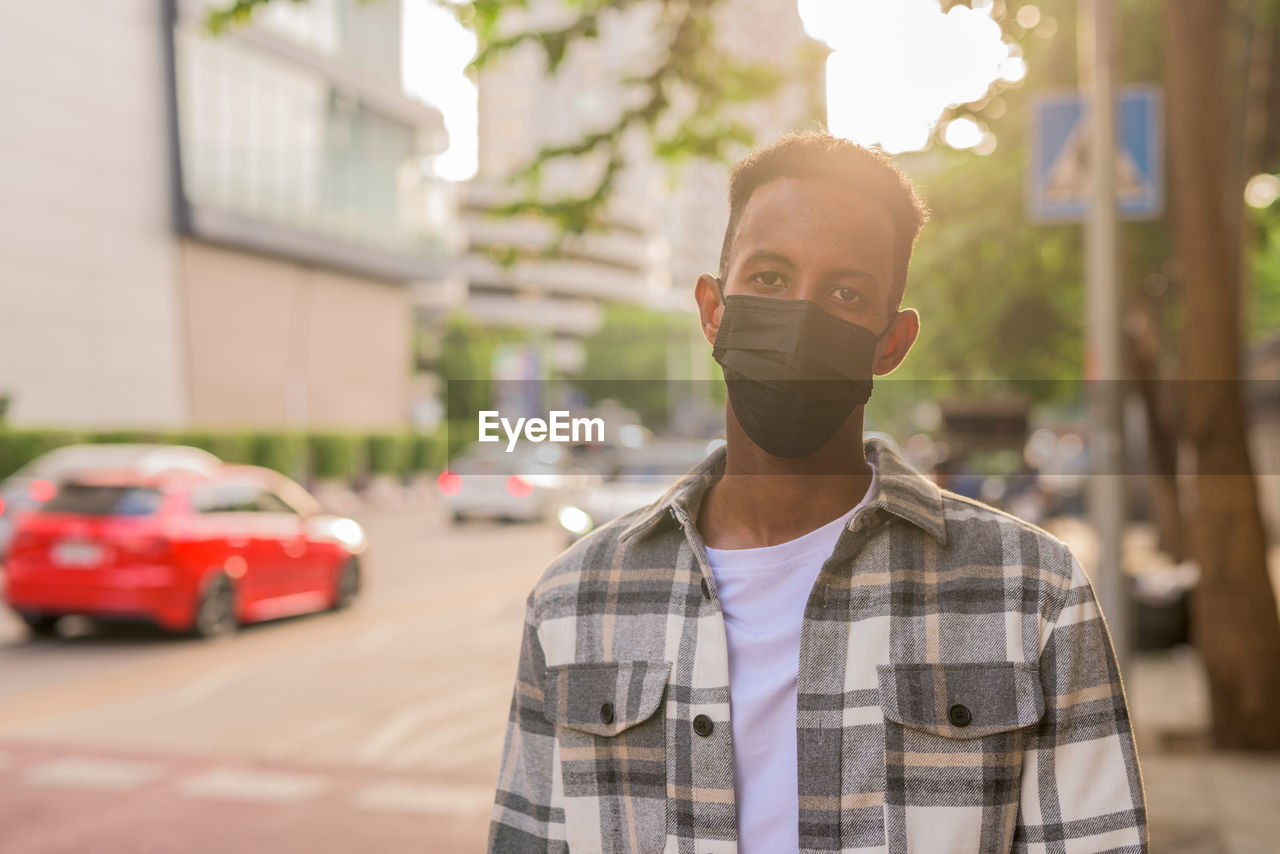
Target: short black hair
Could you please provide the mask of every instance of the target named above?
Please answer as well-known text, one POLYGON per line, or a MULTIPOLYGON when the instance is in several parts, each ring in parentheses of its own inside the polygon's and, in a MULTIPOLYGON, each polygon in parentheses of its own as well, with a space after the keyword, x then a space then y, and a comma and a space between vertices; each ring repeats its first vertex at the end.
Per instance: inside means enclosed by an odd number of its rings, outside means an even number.
POLYGON ((864 194, 885 206, 893 219, 895 276, 890 303, 895 309, 900 303, 905 287, 908 265, 918 233, 929 216, 928 208, 910 180, 882 150, 861 146, 823 131, 790 132, 770 144, 756 149, 733 167, 729 182, 729 217, 719 263, 719 278, 724 283, 728 271, 730 250, 741 216, 752 193, 762 185, 782 178, 815 178, 838 184, 864 194))

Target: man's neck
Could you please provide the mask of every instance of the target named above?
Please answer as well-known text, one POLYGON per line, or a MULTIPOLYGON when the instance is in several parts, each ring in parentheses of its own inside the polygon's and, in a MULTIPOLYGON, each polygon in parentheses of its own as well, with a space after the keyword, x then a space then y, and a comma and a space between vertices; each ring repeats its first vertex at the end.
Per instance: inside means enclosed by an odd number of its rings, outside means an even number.
POLYGON ((724 475, 710 487, 699 508, 697 527, 708 547, 727 549, 755 548, 776 545, 800 537, 842 516, 864 498, 872 482, 872 470, 866 459, 861 437, 861 409, 844 425, 835 438, 812 456, 794 459, 777 458, 761 450, 741 431, 730 413, 727 435, 727 455, 724 475))

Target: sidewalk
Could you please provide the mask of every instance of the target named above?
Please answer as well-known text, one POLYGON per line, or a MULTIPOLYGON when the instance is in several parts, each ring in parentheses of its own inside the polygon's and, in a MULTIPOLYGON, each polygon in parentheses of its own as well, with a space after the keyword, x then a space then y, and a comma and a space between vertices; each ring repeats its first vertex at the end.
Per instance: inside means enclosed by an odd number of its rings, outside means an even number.
POLYGON ((1205 672, 1197 654, 1186 646, 1167 651, 1135 654, 1124 681, 1137 742, 1149 813, 1151 851, 1155 854, 1265 854, 1280 851, 1280 754, 1259 754, 1218 751, 1208 747, 1208 701, 1205 672))
MULTIPOLYGON (((1167 651, 1133 652, 1122 676, 1138 747, 1149 815, 1150 849, 1153 854, 1275 854, 1280 852, 1280 753, 1264 754, 1221 751, 1210 748, 1210 715, 1206 671, 1197 653, 1191 647, 1179 646, 1167 651)), ((1096 544, 1091 530, 1082 519, 1056 519, 1045 525, 1068 544, 1097 585, 1096 544)), ((1131 572, 1157 560, 1153 529, 1136 524, 1125 531, 1124 562, 1131 572)), ((1268 555, 1269 570, 1280 608, 1280 546, 1273 546, 1268 555)), ((1280 727, 1280 713, 1277 709, 1276 725, 1280 727)))

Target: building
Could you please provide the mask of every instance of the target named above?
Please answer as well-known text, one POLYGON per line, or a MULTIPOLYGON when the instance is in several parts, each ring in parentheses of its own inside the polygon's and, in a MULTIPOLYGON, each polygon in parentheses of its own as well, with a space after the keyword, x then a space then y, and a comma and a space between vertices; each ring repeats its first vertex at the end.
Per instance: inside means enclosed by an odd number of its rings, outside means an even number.
MULTIPOLYGON (((694 336, 692 287, 698 272, 714 272, 727 219, 727 166, 695 161, 675 175, 653 157, 643 133, 624 140, 628 161, 608 210, 609 228, 568 242, 565 256, 551 261, 529 261, 504 269, 489 256, 492 245, 543 247, 552 234, 546 225, 492 219, 486 214, 495 204, 520 195, 505 180, 543 146, 576 141, 583 132, 609 126, 630 96, 613 81, 643 72, 653 63, 664 28, 657 22, 658 4, 645 4, 601 17, 598 38, 573 44, 556 75, 547 76, 542 51, 527 43, 481 73, 479 79, 480 173, 469 188, 462 212, 471 244, 465 264, 469 312, 481 322, 541 330, 559 344, 558 366, 573 370, 574 339, 594 331, 599 322, 601 303, 617 302, 690 312, 690 334, 694 336)), ((806 37, 794 3, 771 3, 764 0, 727 0, 718 11, 717 35, 728 49, 746 59, 766 58, 796 67, 814 43, 806 37)), ((796 78, 776 97, 746 106, 741 114, 763 141, 810 123, 813 112, 810 80, 796 78)), ((541 182, 546 199, 590 188, 601 164, 585 158, 548 169, 541 182)), ((522 13, 508 12, 507 24, 513 29, 552 25, 569 13, 557 0, 541 0, 522 13)))
POLYGON ((415 330, 409 284, 442 276, 455 219, 451 187, 431 177, 430 158, 447 146, 439 112, 405 95, 400 82, 400 2, 335 0, 272 4, 249 25, 212 37, 204 28, 205 0, 124 0, 106 5, 46 0, 5 5, 0 15, 0 273, 0 394, 9 396, 8 419, 16 425, 393 428, 407 423, 415 330))
MULTIPOLYGON (((469 244, 462 271, 467 283, 467 311, 479 323, 530 330, 540 357, 552 363, 544 369, 574 371, 581 359, 574 342, 598 329, 603 303, 617 301, 656 306, 667 286, 664 247, 657 229, 659 196, 654 171, 637 140, 628 140, 636 161, 624 174, 609 207, 607 229, 568 239, 561 258, 523 261, 506 268, 492 255, 495 247, 518 247, 537 253, 553 239, 553 228, 542 220, 496 219, 489 214, 496 205, 521 198, 522 190, 507 179, 543 146, 574 141, 584 130, 609 123, 617 110, 617 95, 599 84, 635 68, 649 46, 635 36, 634 19, 652 10, 640 9, 605 16, 597 43, 578 42, 570 49, 559 74, 547 75, 542 51, 526 43, 483 71, 478 79, 479 173, 467 187, 462 212, 469 244)), ((586 157, 551 165, 543 181, 545 200, 588 189, 601 164, 586 157)), ((504 13, 511 29, 543 26, 568 12, 557 0, 540 0, 527 9, 504 13)))

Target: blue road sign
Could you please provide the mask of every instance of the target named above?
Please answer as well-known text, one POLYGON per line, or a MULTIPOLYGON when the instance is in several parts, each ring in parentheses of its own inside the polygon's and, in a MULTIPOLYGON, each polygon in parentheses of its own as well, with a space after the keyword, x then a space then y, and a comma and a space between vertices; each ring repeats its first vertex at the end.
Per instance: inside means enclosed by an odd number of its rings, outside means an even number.
MULTIPOLYGON (((1032 161, 1029 178, 1029 212, 1032 219, 1044 222, 1082 222, 1088 210, 1089 131, 1082 95, 1073 91, 1042 95, 1033 103, 1032 161)), ((1119 88, 1116 99, 1117 138, 1115 171, 1118 212, 1125 219, 1152 219, 1160 216, 1163 209, 1163 153, 1162 104, 1160 90, 1152 85, 1119 88)))

